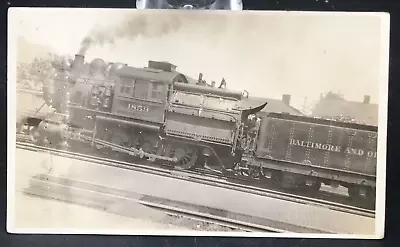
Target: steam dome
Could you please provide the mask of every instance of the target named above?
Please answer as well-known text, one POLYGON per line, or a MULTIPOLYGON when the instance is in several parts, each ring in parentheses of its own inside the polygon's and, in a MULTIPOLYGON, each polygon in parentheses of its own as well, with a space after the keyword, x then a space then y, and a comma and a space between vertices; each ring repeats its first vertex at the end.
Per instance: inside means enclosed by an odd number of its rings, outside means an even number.
POLYGON ((91 73, 95 73, 102 72, 100 73, 104 72, 105 68, 106 68, 106 64, 105 64, 104 60, 100 59, 101 58, 97 58, 93 60, 90 64, 90 69, 91 73))

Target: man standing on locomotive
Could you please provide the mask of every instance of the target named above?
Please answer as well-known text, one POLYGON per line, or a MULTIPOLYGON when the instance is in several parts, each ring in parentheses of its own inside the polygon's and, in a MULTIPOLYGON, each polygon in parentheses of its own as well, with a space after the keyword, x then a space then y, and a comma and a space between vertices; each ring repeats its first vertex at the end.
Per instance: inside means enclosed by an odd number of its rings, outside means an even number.
POLYGON ((248 118, 248 120, 246 128, 246 146, 245 150, 252 152, 255 150, 256 142, 255 140, 257 136, 260 123, 260 118, 255 115, 250 115, 248 118))

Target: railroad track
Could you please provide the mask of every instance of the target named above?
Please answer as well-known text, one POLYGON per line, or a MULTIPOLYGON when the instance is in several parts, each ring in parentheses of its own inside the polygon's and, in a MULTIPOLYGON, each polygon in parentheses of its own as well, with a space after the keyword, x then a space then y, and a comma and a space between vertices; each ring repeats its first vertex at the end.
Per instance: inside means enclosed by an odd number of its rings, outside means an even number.
MULTIPOLYGON (((215 225, 222 231, 260 232, 284 233, 289 231, 281 228, 292 229, 296 229, 302 232, 312 231, 321 233, 322 231, 285 224, 276 224, 281 227, 276 227, 268 226, 271 221, 235 213, 227 212, 222 212, 222 215, 217 215, 192 206, 191 208, 183 206, 179 207, 160 202, 159 198, 143 195, 139 198, 128 195, 131 193, 116 189, 93 185, 67 179, 58 180, 51 177, 44 176, 42 177, 33 177, 30 183, 30 187, 26 188, 22 191, 25 195, 54 200, 86 206, 99 209, 124 216, 131 216, 138 217, 130 211, 114 210, 108 206, 116 203, 127 206, 124 208, 134 208, 138 204, 164 213, 170 217, 167 221, 174 223, 174 218, 182 219, 183 218, 187 220, 186 225, 196 225, 205 224, 215 229, 215 225)), ((178 204, 171 201, 171 204, 178 204)))
POLYGON ((140 201, 139 203, 146 206, 162 211, 172 216, 188 218, 189 219, 207 223, 217 225, 238 231, 251 232, 265 232, 280 233, 284 233, 287 231, 280 229, 271 227, 239 220, 237 220, 230 218, 219 216, 214 215, 207 213, 198 212, 194 210, 189 210, 170 206, 159 203, 140 201))
POLYGON ((18 140, 16 144, 17 148, 33 151, 45 152, 64 157, 90 162, 101 165, 109 166, 136 171, 140 172, 183 180, 206 185, 244 192, 256 195, 269 197, 296 203, 322 207, 337 211, 349 213, 366 217, 374 218, 376 214, 374 210, 353 206, 345 204, 298 195, 254 186, 231 182, 232 178, 222 176, 218 176, 210 174, 200 174, 194 171, 186 171, 169 169, 162 167, 158 167, 132 163, 79 153, 39 146, 29 142, 29 140, 23 140, 23 136, 18 136, 18 140))

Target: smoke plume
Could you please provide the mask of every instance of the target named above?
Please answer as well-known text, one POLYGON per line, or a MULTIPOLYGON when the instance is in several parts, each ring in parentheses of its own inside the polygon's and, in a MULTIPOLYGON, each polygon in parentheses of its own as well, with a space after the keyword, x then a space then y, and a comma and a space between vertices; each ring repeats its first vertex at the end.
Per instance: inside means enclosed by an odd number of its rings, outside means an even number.
POLYGON ((138 13, 129 15, 120 23, 118 25, 106 28, 98 28, 94 29, 82 40, 80 49, 78 54, 85 55, 90 48, 95 45, 114 44, 117 39, 126 39, 133 40, 140 36, 147 37, 159 37, 170 34, 181 28, 182 16, 174 15, 153 15, 138 13))

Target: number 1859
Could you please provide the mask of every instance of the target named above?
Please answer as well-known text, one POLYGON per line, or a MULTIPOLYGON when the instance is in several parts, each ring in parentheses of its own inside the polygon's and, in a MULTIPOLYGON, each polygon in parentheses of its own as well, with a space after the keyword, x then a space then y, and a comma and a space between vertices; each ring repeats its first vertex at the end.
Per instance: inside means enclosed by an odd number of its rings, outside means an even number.
POLYGON ((128 104, 128 108, 135 111, 145 112, 149 112, 149 108, 145 106, 139 105, 128 104))

